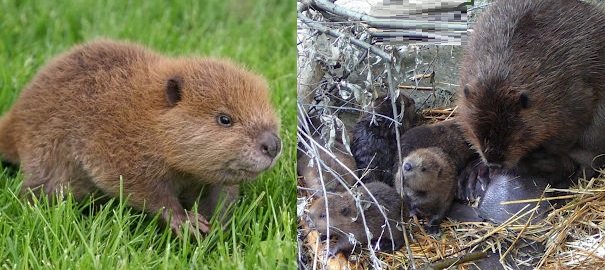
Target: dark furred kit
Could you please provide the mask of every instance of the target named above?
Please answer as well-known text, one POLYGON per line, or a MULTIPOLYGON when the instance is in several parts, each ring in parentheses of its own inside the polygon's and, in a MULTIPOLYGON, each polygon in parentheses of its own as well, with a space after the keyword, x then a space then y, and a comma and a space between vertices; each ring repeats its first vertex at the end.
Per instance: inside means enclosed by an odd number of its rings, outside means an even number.
POLYGON ((398 159, 394 159, 398 154, 395 129, 399 128, 399 134, 403 134, 407 130, 414 126, 416 121, 416 113, 415 104, 413 100, 404 95, 400 95, 395 103, 398 113, 403 113, 402 123, 396 127, 392 119, 396 118, 393 113, 392 103, 390 98, 382 97, 377 98, 374 102, 374 113, 368 113, 362 116, 353 129, 352 134, 351 150, 355 159, 358 168, 360 169, 358 174, 360 177, 365 174, 363 182, 382 181, 392 186, 394 181, 393 174, 393 167, 398 159), (381 117, 385 116, 389 118, 381 117))

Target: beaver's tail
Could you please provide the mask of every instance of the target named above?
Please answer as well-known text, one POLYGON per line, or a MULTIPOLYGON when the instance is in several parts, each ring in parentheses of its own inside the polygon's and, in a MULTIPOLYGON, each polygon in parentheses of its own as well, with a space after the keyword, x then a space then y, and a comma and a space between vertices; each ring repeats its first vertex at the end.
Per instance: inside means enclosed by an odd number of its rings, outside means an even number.
POLYGON ((15 137, 12 120, 11 110, 4 115, 0 119, 0 158, 4 164, 4 162, 9 163, 15 165, 19 165, 19 160, 18 151, 16 145, 15 137))

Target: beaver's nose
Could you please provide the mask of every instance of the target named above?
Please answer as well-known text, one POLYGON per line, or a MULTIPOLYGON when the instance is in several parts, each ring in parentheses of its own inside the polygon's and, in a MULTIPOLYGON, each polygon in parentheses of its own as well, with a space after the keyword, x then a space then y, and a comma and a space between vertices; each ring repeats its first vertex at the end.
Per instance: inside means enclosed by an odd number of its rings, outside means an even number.
POLYGON ((280 153, 281 149, 281 141, 279 137, 275 134, 271 132, 267 131, 260 135, 259 142, 260 147, 260 151, 271 158, 274 158, 280 153))

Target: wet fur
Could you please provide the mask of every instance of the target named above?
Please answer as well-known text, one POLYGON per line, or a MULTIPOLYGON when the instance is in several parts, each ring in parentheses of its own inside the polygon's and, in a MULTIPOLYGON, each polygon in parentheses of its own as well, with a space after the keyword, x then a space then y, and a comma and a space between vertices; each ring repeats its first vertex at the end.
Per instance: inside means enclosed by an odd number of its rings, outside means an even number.
POLYGON ((195 58, 166 58, 137 45, 106 40, 99 40, 78 46, 49 62, 22 91, 18 100, 0 121, 0 152, 3 159, 21 166, 24 176, 23 192, 54 195, 70 190, 78 200, 95 193, 119 196, 122 176, 124 193, 128 198, 129 205, 153 213, 159 213, 177 232, 187 219, 191 221, 192 230, 207 231, 205 218, 211 215, 220 198, 224 198, 227 204, 238 198, 238 183, 254 178, 259 172, 272 166, 276 161, 258 153, 259 134, 278 134, 279 121, 270 103, 266 82, 260 77, 245 70, 226 60, 195 58), (217 124, 217 112, 232 115, 234 125, 228 128, 217 124), (198 218, 189 210, 196 201, 200 205, 198 218), (181 87, 179 92, 169 91, 170 85, 181 87))
POLYGON ((548 166, 543 168, 537 163, 541 160, 533 158, 531 152, 542 151, 537 156, 551 155, 563 158, 569 156, 585 167, 604 165, 603 161, 592 164, 592 157, 605 152, 605 140, 602 136, 605 132, 605 15, 602 9, 578 1, 556 0, 527 1, 523 0, 496 1, 479 19, 466 49, 460 74, 461 80, 458 101, 459 121, 466 137, 486 163, 499 165, 508 168, 528 166, 530 171, 551 170, 548 166))
MULTIPOLYGON (((355 159, 359 172, 360 177, 365 173, 365 169, 369 170, 362 180, 367 183, 374 181, 380 181, 386 183, 391 186, 393 185, 393 167, 398 159, 396 136, 394 124, 388 119, 368 113, 362 116, 353 129, 352 134, 351 150, 355 159)), ((404 114, 402 124, 399 128, 400 135, 415 125, 416 119, 415 104, 413 100, 401 94, 396 103, 398 113, 401 113, 401 104, 404 104, 404 114)), ((375 113, 387 116, 394 119, 393 112, 390 98, 381 97, 374 100, 375 108, 374 106, 375 113)))

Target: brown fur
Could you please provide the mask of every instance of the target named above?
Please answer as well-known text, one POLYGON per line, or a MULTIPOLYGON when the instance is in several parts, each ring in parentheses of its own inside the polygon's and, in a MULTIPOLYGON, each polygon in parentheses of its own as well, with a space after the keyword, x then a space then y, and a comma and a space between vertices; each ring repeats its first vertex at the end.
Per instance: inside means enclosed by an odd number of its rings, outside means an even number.
POLYGON ((166 58, 137 45, 101 40, 78 46, 53 60, 36 75, 9 112, 0 120, 0 152, 4 159, 21 165, 24 175, 23 191, 32 190, 51 195, 68 188, 78 200, 95 192, 118 196, 120 189, 120 177, 123 177, 123 190, 131 206, 153 213, 161 213, 165 221, 171 220, 170 226, 178 232, 186 220, 191 220, 191 231, 197 228, 206 233, 209 225, 204 217, 212 214, 220 196, 230 202, 237 198, 238 183, 253 178, 274 164, 281 145, 278 135, 279 122, 269 100, 266 81, 226 60, 195 58, 166 58), (231 127, 219 125, 218 114, 230 115, 233 122, 231 127), (197 200, 200 206, 198 218, 188 210, 197 200))
MULTIPOLYGON (((349 192, 341 192, 317 199, 312 204, 309 210, 309 215, 314 227, 321 235, 326 236, 328 233, 328 224, 330 235, 338 237, 338 242, 331 248, 330 253, 334 255, 341 251, 348 255, 354 249, 355 245, 349 242, 348 234, 352 234, 359 243, 364 244, 368 243, 363 219, 356 204, 355 199, 349 192), (328 204, 328 211, 326 211, 326 200, 328 204)), ((362 187, 358 188, 362 190, 359 197, 362 207, 368 206, 364 209, 365 223, 372 236, 371 242, 375 247, 377 243, 381 250, 398 250, 403 244, 403 233, 396 228, 396 224, 401 221, 401 201, 399 196, 393 188, 382 182, 372 182, 365 185, 366 187, 375 198, 378 204, 382 206, 384 211, 387 216, 395 246, 392 245, 388 228, 385 224, 385 218, 380 212, 375 202, 362 187)))
MULTIPOLYGON (((437 147, 444 151, 448 159, 454 164, 457 174, 461 172, 466 166, 476 155, 464 138, 462 133, 456 121, 452 120, 448 120, 433 124, 423 125, 412 128, 402 135, 400 140, 402 157, 404 158, 417 149, 432 147, 437 147)), ((402 182, 400 171, 402 164, 397 163, 395 170, 395 185, 399 190, 402 182)))
POLYGON ((559 159, 568 155, 586 167, 603 165, 603 160, 592 165, 592 157, 605 152, 605 99, 605 13, 601 9, 579 1, 563 0, 541 0, 535 1, 512 0, 494 2, 478 21, 466 50, 460 74, 462 88, 458 99, 459 121, 466 137, 487 164, 494 168, 502 167, 507 168, 541 161, 533 158, 522 160, 534 151, 542 151, 559 159))
POLYGON ((453 201, 456 190, 456 169, 451 160, 444 151, 439 148, 433 147, 415 150, 404 159, 401 171, 404 179, 402 189, 397 191, 404 196, 403 197, 410 210, 410 215, 419 215, 427 218, 429 221, 427 228, 430 233, 435 233, 439 232, 439 225, 451 205, 453 201))
MULTIPOLYGON (((324 162, 327 167, 323 166, 318 166, 317 162, 305 153, 299 150, 297 160, 297 171, 298 175, 303 177, 304 187, 310 189, 313 194, 321 195, 325 185, 326 191, 345 191, 345 186, 339 181, 339 177, 349 187, 353 185, 356 181, 355 177, 356 167, 355 161, 352 156, 347 153, 344 145, 339 142, 335 142, 332 148, 332 152, 337 160, 333 159, 328 153, 319 149, 319 158, 324 162), (320 172, 318 168, 321 168, 321 178, 323 178, 324 186, 321 185, 320 172)), ((323 146, 323 140, 318 137, 313 138, 323 146)))

